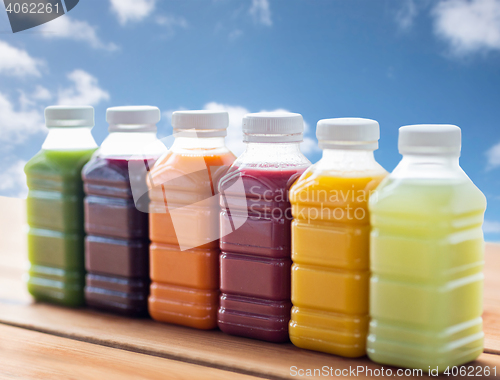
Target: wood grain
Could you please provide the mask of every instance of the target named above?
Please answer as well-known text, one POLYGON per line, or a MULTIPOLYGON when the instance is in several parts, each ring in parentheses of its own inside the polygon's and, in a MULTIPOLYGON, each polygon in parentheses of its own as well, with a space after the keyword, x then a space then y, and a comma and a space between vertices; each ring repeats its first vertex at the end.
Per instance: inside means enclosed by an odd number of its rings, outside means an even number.
MULTIPOLYGON (((42 304, 26 305, 0 304, 0 314, 2 323, 86 342, 90 342, 98 345, 190 363, 247 374, 272 378, 292 378, 290 369, 293 365, 300 369, 330 367, 344 369, 360 365, 371 369, 382 368, 365 358, 350 359, 299 349, 290 344, 275 344, 224 335, 219 331, 203 331, 157 323, 148 319, 140 320, 128 319, 84 309, 74 310, 42 304)), ((500 356, 484 354, 472 365, 487 365, 500 367, 500 356)))
POLYGON ((20 199, 0 197, 0 259, 1 275, 12 273, 26 268, 27 259, 26 216, 25 205, 25 201, 20 199))
POLYGON ((483 299, 484 305, 483 319, 485 336, 485 352, 497 354, 500 354, 500 244, 487 243, 485 255, 485 267, 484 271, 485 277, 484 295, 483 299))
MULTIPOLYGON (((25 240, 23 227, 24 209, 23 202, 15 200, 7 205, 8 213, 4 214, 5 199, 0 199, 0 231, 8 231, 8 237, 4 239, 5 234, 0 235, 0 323, 102 346, 162 358, 219 369, 234 371, 239 373, 272 378, 293 378, 290 369, 293 365, 300 369, 330 367, 342 369, 360 365, 372 369, 381 368, 366 358, 350 359, 299 349, 290 344, 274 344, 225 335, 218 331, 199 331, 187 328, 158 323, 148 319, 130 319, 86 309, 73 310, 44 304, 32 303, 31 297, 27 294, 22 278, 26 265, 26 246, 18 240, 25 240), (8 222, 5 215, 12 217, 8 222)), ((474 365, 487 365, 500 367, 500 356, 490 354, 500 354, 500 245, 487 244, 485 274, 484 310, 485 352, 474 365)))
POLYGON ((253 377, 206 367, 110 348, 72 340, 23 329, 0 325, 0 376, 4 378, 27 379, 93 379, 119 380, 138 379, 159 380, 170 379, 249 379, 253 377))

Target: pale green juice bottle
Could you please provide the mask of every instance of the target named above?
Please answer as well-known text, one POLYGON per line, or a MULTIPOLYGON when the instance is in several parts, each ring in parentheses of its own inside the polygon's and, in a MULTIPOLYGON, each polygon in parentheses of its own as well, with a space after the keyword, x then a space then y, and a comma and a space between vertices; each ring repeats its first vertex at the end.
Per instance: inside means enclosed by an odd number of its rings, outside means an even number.
POLYGON ((26 164, 25 169, 29 191, 27 202, 27 220, 29 225, 28 238, 28 256, 30 263, 28 275, 28 289, 35 299, 68 306, 79 306, 84 304, 84 287, 85 277, 84 254, 83 201, 83 185, 81 177, 81 169, 89 159, 97 147, 90 131, 94 124, 94 109, 89 106, 52 106, 45 109, 46 124, 49 129, 49 133, 40 151, 26 164))
POLYGON ((404 158, 393 172, 380 185, 370 199, 370 211, 372 227, 370 249, 371 270, 370 313, 371 320, 367 342, 368 356, 375 362, 403 367, 423 369, 426 374, 430 368, 442 372, 448 367, 464 364, 477 358, 483 352, 482 312, 484 248, 482 226, 486 202, 485 197, 459 166, 461 139, 460 127, 448 125, 414 125, 400 128, 399 149, 404 158))

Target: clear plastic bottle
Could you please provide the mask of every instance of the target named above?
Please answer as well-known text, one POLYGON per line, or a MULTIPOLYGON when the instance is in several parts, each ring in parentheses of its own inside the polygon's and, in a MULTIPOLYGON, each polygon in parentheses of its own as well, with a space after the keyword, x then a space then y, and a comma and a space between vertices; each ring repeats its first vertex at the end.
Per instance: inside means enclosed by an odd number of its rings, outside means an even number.
POLYGON ((291 238, 290 234, 291 214, 288 192, 291 185, 309 166, 311 162, 300 152, 300 143, 303 139, 303 120, 301 115, 290 113, 260 113, 246 115, 243 120, 244 141, 248 144, 246 150, 235 162, 227 174, 221 180, 220 186, 221 198, 221 296, 218 323, 220 329, 226 333, 277 342, 288 340, 288 326, 291 305, 290 298, 291 238), (237 184, 242 180, 242 186, 237 184))
POLYGON ((459 166, 461 139, 460 128, 450 125, 413 125, 399 128, 399 151, 404 157, 393 172, 380 185, 370 203, 372 229, 371 238, 371 273, 370 312, 371 320, 367 345, 368 356, 375 362, 403 367, 445 370, 447 366, 457 366, 475 359, 483 351, 482 312, 483 266, 483 240, 482 225, 486 202, 485 197, 459 166))
POLYGON ((161 153, 156 135, 156 124, 160 119, 160 111, 157 107, 145 106, 109 107, 106 116, 109 127, 109 134, 91 160, 84 168, 82 174, 86 196, 85 201, 85 228, 87 233, 85 258, 87 271, 85 292, 86 302, 90 306, 127 315, 147 315, 147 301, 149 293, 149 276, 148 199, 147 194, 134 202, 131 180, 142 181, 146 187, 146 176, 138 174, 141 179, 133 178, 136 174, 129 169, 136 159, 143 165, 152 166, 161 153))
POLYGON ((151 267, 151 295, 149 299, 149 311, 152 318, 158 321, 184 325, 200 329, 211 329, 216 327, 216 315, 218 306, 219 286, 219 204, 218 185, 220 179, 236 158, 225 145, 229 117, 227 112, 209 111, 199 111, 178 111, 173 113, 172 118, 175 140, 167 154, 158 160, 151 172, 148 182, 152 202, 150 207, 151 267))
POLYGON ((369 263, 369 235, 370 231, 368 201, 370 195, 387 173, 375 160, 373 152, 378 148, 379 124, 374 120, 358 118, 321 119, 317 125, 318 146, 323 149, 323 157, 300 177, 291 190, 291 200, 293 208, 292 243, 292 300, 293 306, 290 324, 290 340, 298 347, 349 357, 365 356, 368 323, 369 263))
POLYGON ((51 106, 45 109, 46 126, 50 131, 40 151, 24 166, 29 190, 27 206, 29 230, 28 235, 28 254, 30 265, 28 283, 28 290, 36 299, 71 306, 79 306, 84 304, 84 270, 83 186, 81 178, 82 167, 90 158, 97 146, 91 134, 91 130, 94 125, 94 109, 90 106, 51 106))

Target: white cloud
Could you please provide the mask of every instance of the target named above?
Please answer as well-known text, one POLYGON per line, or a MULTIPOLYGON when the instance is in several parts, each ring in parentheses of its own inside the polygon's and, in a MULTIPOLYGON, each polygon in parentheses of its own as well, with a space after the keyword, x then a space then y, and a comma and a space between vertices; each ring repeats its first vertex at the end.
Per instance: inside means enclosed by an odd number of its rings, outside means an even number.
MULTIPOLYGON (((316 140, 315 139, 308 136, 310 129, 311 129, 309 125, 305 119, 304 122, 304 136, 303 141, 300 146, 302 153, 306 154, 311 153, 315 151, 319 151, 318 144, 316 140)), ((259 111, 261 112, 270 112, 275 113, 290 112, 289 110, 283 109, 278 109, 270 111, 264 110, 259 111)))
MULTIPOLYGON (((20 198, 26 198, 28 192, 28 188, 26 182, 26 177, 24 171, 24 166, 26 165, 26 161, 22 160, 18 160, 9 166, 4 171, 0 172, 0 194, 13 197, 20 198)), ((2 162, 2 166, 5 167, 7 163, 2 162)))
POLYGON ((301 151, 305 154, 307 154, 320 151, 317 140, 308 136, 308 130, 310 129, 308 123, 304 122, 305 126, 304 139, 301 145, 301 151))
POLYGON ((111 6, 112 11, 117 15, 120 24, 124 25, 130 22, 136 22, 141 21, 151 14, 155 8, 156 0, 110 0, 111 6))
MULTIPOLYGON (((204 105, 203 109, 215 111, 227 111, 229 115, 229 124, 225 141, 229 149, 237 156, 243 153, 246 147, 246 143, 243 143, 242 120, 245 115, 252 112, 245 107, 237 105, 230 105, 214 102, 210 102, 204 105)), ((316 140, 308 136, 308 132, 310 128, 307 122, 304 121, 304 139, 300 146, 303 153, 307 154, 318 150, 318 146, 316 140)), ((179 110, 184 110, 184 108, 180 108, 176 110, 168 110, 163 112, 162 115, 168 120, 168 124, 170 125, 173 112, 179 110)), ((259 112, 291 112, 285 109, 277 109, 270 111, 262 110, 259 112)), ((168 136, 173 132, 170 129, 168 136)))
POLYGON ((235 106, 222 104, 214 102, 209 103, 205 104, 204 109, 208 110, 221 111, 227 111, 229 114, 229 122, 228 133, 226 139, 226 144, 231 151, 238 157, 245 149, 247 144, 243 143, 242 122, 243 116, 248 113, 250 113, 250 111, 244 107, 240 106, 235 106))
POLYGON ((68 39, 88 43, 92 48, 113 51, 119 48, 113 43, 103 43, 97 34, 96 28, 85 21, 77 20, 65 15, 41 26, 42 36, 48 39, 68 39))
POLYGON ((36 100, 40 100, 44 101, 49 100, 52 98, 52 95, 48 89, 42 86, 38 85, 37 85, 34 91, 31 96, 32 98, 36 100))
POLYGON ((434 7, 433 12, 435 20, 434 28, 436 35, 448 43, 451 53, 458 56, 462 56, 476 52, 484 52, 492 50, 500 50, 500 0, 442 0, 434 7))
POLYGON ((157 135, 159 139, 162 139, 166 138, 168 139, 163 142, 169 142, 168 138, 173 135, 173 128, 171 124, 172 116, 173 112, 178 111, 185 110, 185 108, 181 107, 181 108, 162 111, 162 123, 158 125, 158 131, 157 135))
POLYGON ((30 94, 26 94, 23 90, 17 90, 20 94, 19 99, 19 103, 20 107, 24 110, 34 108, 38 105, 36 101, 46 101, 52 99, 52 95, 50 91, 46 88, 37 84, 34 91, 30 94))
POLYGON ((269 2, 268 0, 252 0, 252 4, 249 10, 250 13, 253 17, 255 21, 267 26, 272 26, 271 12, 269 2))
POLYGON ((416 5, 414 0, 404 0, 401 6, 397 12, 396 11, 395 20, 399 27, 403 30, 409 30, 413 25, 414 20, 418 13, 416 5))
POLYGON ((233 41, 239 38, 243 33, 243 31, 239 29, 235 29, 229 33, 228 38, 231 41, 233 41))
POLYGON ((82 70, 75 70, 67 75, 68 79, 73 82, 73 86, 59 90, 58 97, 58 104, 65 105, 95 105, 104 100, 109 100, 110 96, 108 92, 100 88, 98 84, 98 80, 90 74, 82 70))
MULTIPOLYGON (((45 130, 42 111, 31 106, 30 102, 24 102, 20 98, 21 108, 15 111, 13 103, 4 94, 0 93, 0 142, 11 144, 19 143, 25 141, 30 135, 41 132, 45 130)), ((23 94, 21 94, 22 99, 23 94)))
POLYGON ((500 233, 500 222, 494 221, 485 220, 483 224, 483 232, 486 233, 500 233))
POLYGON ((488 150, 486 153, 487 159, 488 160, 487 165, 487 170, 490 170, 500 166, 500 142, 499 142, 488 150))
POLYGON ((169 124, 172 118, 173 112, 184 109, 182 108, 178 109, 170 109, 162 112, 162 117, 166 118, 168 120, 169 124))
POLYGON ((166 110, 162 112, 162 116, 166 118, 170 124, 172 117, 172 116, 175 111, 179 111, 186 110, 184 107, 180 107, 182 108, 172 109, 166 110))
MULTIPOLYGON (((203 109, 219 111, 227 111, 229 114, 229 121, 228 134, 226 138, 226 144, 233 153, 238 156, 245 150, 246 144, 243 143, 242 122, 244 115, 251 112, 247 108, 240 106, 227 105, 214 102, 206 103, 203 109)), ((308 130, 310 129, 308 123, 304 122, 305 131, 304 134, 304 140, 301 146, 301 151, 306 154, 318 150, 316 141, 308 136, 307 135, 308 130)), ((270 111, 262 110, 259 112, 291 112, 285 109, 277 109, 270 111)))
POLYGON ((157 24, 163 27, 167 30, 169 36, 174 35, 177 28, 186 29, 190 26, 189 25, 186 19, 182 17, 178 16, 170 15, 161 15, 157 16, 155 20, 157 24))
POLYGON ((3 41, 0 41, 0 74, 5 74, 19 77, 30 76, 41 76, 40 67, 43 66, 43 62, 30 56, 25 50, 19 49, 3 41))
POLYGON ((20 94, 19 99, 19 104, 21 109, 24 110, 35 109, 39 106, 38 101, 46 101, 52 99, 52 95, 50 91, 43 86, 37 85, 32 93, 27 94, 22 90, 17 90, 20 94))

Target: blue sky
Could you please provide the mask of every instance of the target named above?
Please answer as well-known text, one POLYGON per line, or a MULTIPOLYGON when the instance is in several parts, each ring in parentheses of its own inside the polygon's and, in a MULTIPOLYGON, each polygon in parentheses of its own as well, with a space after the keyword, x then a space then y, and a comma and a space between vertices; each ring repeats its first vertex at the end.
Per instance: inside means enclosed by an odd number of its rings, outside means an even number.
POLYGON ((141 104, 157 105, 163 112, 158 134, 165 136, 170 133, 169 116, 176 109, 228 109, 231 121, 228 143, 237 153, 241 152, 241 117, 248 112, 282 109, 301 113, 309 126, 303 149, 313 162, 319 159, 314 132, 316 122, 322 118, 356 116, 376 119, 381 124, 381 142, 375 157, 390 172, 401 159, 397 151, 397 130, 402 125, 421 123, 449 123, 461 126, 463 135, 462 167, 488 198, 485 231, 488 240, 500 240, 500 0, 125 0, 80 0, 79 4, 68 14, 46 24, 12 35, 5 11, 0 8, 0 196, 24 197, 27 192, 21 167, 39 150, 47 131, 43 126, 43 109, 50 104, 92 104, 96 110, 96 126, 92 132, 99 144, 106 137, 105 109, 110 106, 141 104))

